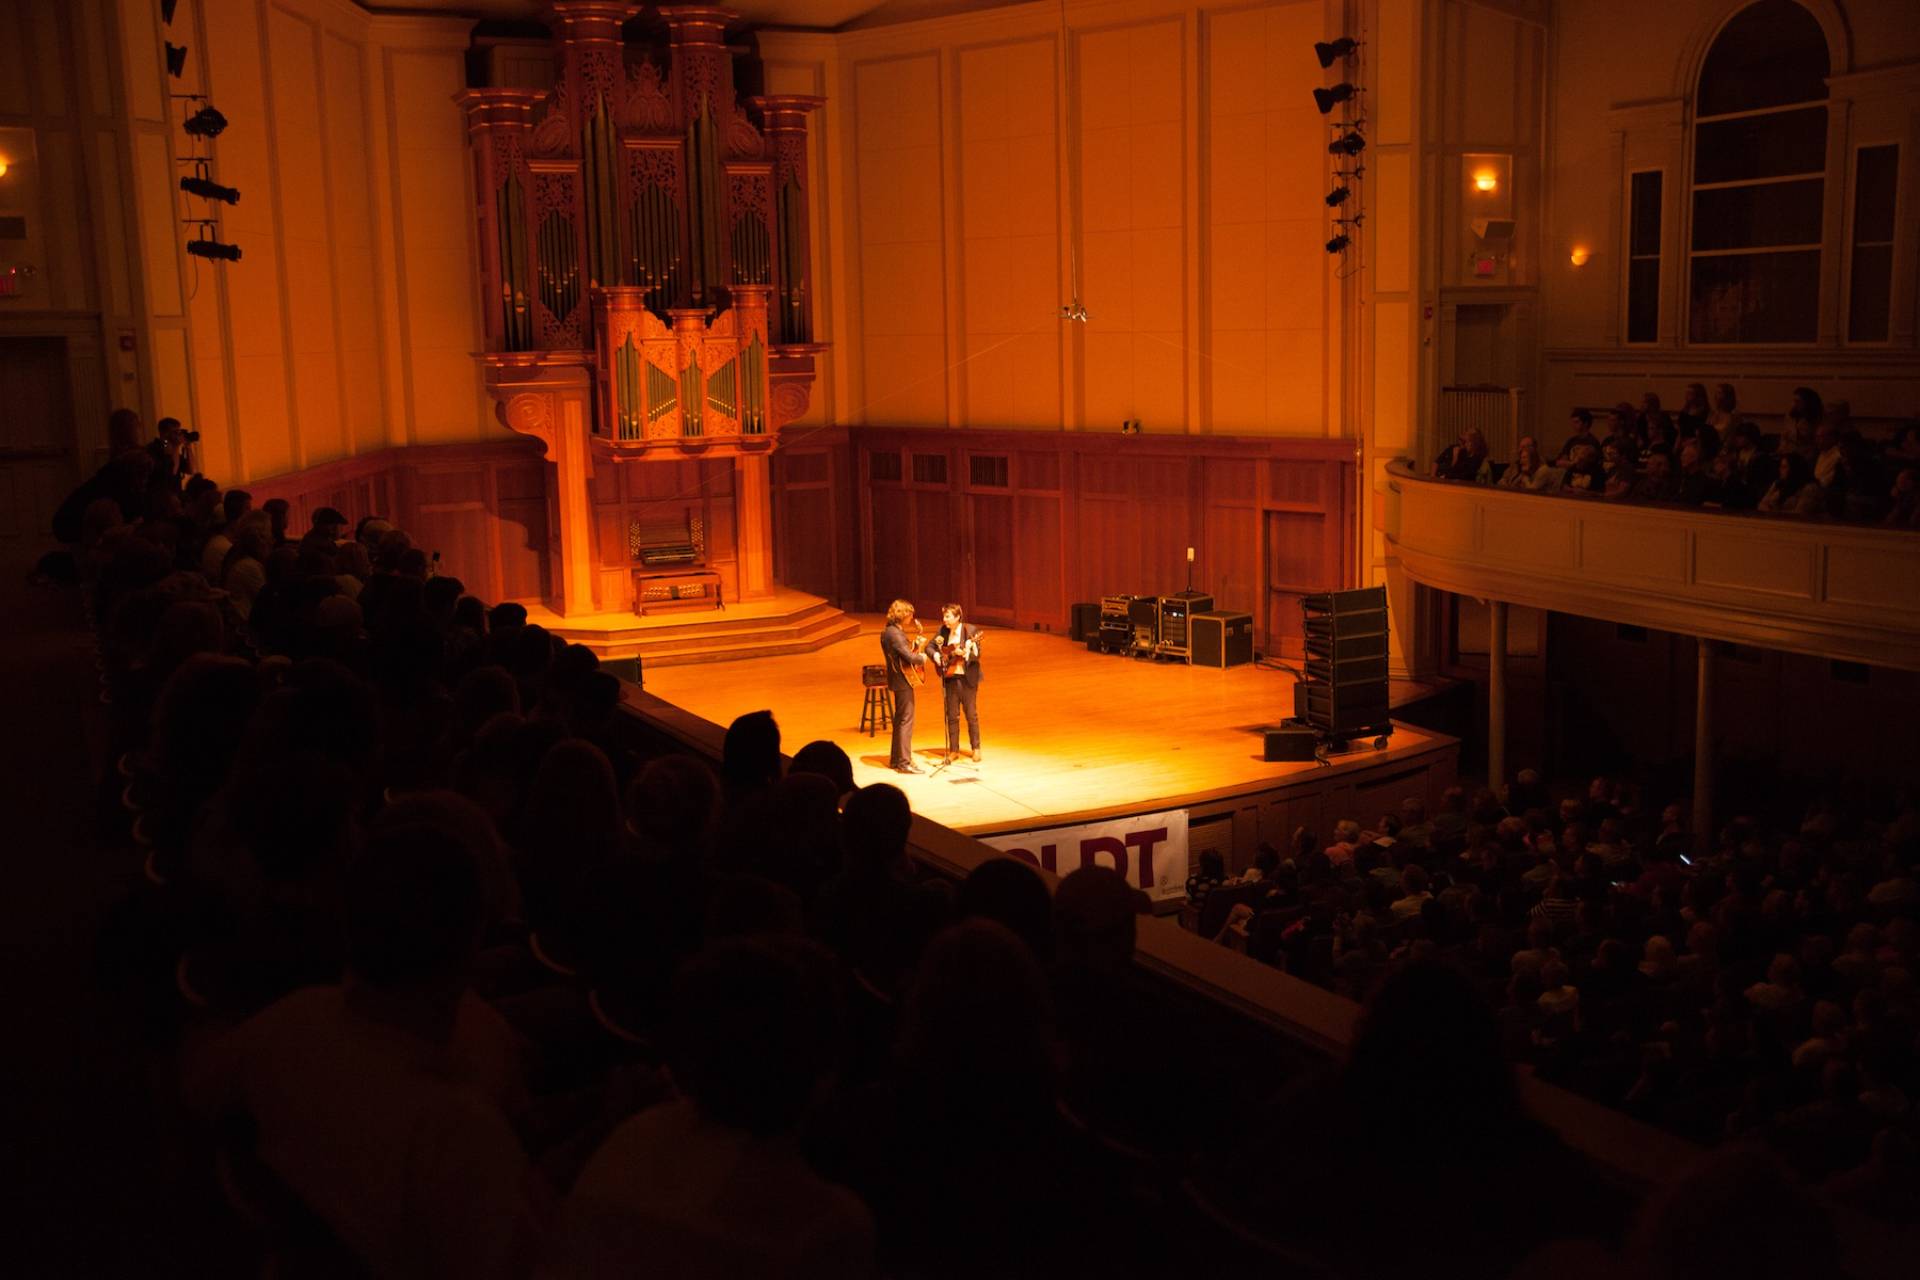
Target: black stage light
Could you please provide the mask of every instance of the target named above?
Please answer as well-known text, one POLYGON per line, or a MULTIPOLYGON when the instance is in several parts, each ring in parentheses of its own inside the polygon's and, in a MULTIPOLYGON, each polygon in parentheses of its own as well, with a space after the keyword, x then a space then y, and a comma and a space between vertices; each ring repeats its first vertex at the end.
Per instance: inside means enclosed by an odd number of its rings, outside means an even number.
POLYGON ((183 75, 186 57, 188 51, 186 47, 177 45, 167 42, 165 46, 166 66, 171 77, 177 79, 183 75))
POLYGON ((211 200, 216 200, 231 204, 237 204, 241 194, 238 189, 222 185, 203 178, 193 177, 182 177, 179 182, 180 189, 190 194, 211 200))
POLYGON ((1320 64, 1324 68, 1330 68, 1335 60, 1350 56, 1358 48, 1358 41, 1344 37, 1332 42, 1316 42, 1314 48, 1320 64))
POLYGON ((196 256, 223 261, 238 261, 243 254, 239 246, 208 239, 195 239, 189 241, 186 246, 187 252, 196 256))
POLYGON ((1367 144, 1363 137, 1356 133, 1349 132, 1328 146, 1328 150, 1330 154, 1349 156, 1357 155, 1364 150, 1367 144))
POLYGON ((1344 186, 1334 189, 1325 196, 1325 203, 1330 207, 1337 207, 1343 204, 1351 195, 1350 189, 1344 186))
POLYGON ((216 108, 209 105, 198 110, 183 123, 184 130, 191 135, 212 138, 220 134, 227 127, 228 121, 216 108))
POLYGON ((1319 112, 1323 115, 1330 113, 1334 106, 1354 97, 1355 89, 1351 83, 1342 82, 1329 88, 1315 88, 1312 92, 1319 112))
POLYGON ((1346 250, 1351 244, 1350 236, 1342 232, 1329 240, 1325 246, 1327 252, 1331 254, 1337 254, 1346 250))

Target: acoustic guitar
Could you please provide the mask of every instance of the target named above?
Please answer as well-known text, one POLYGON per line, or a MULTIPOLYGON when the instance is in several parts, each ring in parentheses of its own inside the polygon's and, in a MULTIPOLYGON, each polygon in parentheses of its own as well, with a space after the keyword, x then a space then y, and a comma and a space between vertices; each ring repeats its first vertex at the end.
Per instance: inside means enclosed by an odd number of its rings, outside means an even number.
POLYGON ((978 640, 986 633, 984 629, 975 628, 971 633, 967 642, 961 646, 943 645, 935 638, 933 656, 933 662, 938 664, 942 679, 959 675, 967 662, 978 659, 978 640), (967 649, 973 650, 969 656, 967 649))
MULTIPOLYGON (((918 688, 924 686, 931 661, 924 663, 903 663, 903 675, 911 687, 918 688)), ((912 651, 918 653, 929 643, 920 620, 916 619, 911 623, 914 637, 909 643, 912 651)))

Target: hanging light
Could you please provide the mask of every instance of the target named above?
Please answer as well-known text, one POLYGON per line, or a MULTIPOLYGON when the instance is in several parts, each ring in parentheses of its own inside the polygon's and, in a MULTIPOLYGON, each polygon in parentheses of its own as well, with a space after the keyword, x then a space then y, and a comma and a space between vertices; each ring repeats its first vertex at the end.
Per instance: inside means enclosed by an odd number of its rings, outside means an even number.
POLYGON ((1359 46, 1359 42, 1351 38, 1343 37, 1331 42, 1316 42, 1314 48, 1321 68, 1330 68, 1334 61, 1351 56, 1359 46))
POLYGON ((1350 132, 1328 145, 1329 154, 1348 156, 1358 155, 1367 146, 1365 138, 1357 133, 1350 132))
POLYGON ((1323 87, 1315 87, 1312 91, 1319 113, 1323 115, 1329 114, 1335 105, 1351 100, 1355 93, 1355 88, 1351 83, 1343 82, 1329 88, 1323 87))
POLYGON ((1330 254, 1338 254, 1344 252, 1351 244, 1351 240, 1348 234, 1342 232, 1326 242, 1325 249, 1330 254))

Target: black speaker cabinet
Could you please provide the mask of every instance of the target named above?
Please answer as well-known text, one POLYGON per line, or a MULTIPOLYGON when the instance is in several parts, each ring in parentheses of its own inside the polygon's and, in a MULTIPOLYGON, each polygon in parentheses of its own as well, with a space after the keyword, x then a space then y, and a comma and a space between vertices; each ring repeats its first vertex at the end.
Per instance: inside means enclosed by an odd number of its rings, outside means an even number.
POLYGON ((1388 614, 1384 587, 1373 587, 1306 596, 1302 599, 1305 679, 1296 687, 1296 711, 1319 732, 1338 740, 1391 734, 1388 675, 1388 614))
POLYGON ((1318 739, 1316 733, 1309 727, 1285 725, 1265 731, 1265 744, 1264 759, 1269 762, 1302 762, 1314 760, 1318 739))
POLYGON ((1191 661, 1193 665, 1224 668, 1250 663, 1253 658, 1253 629, 1251 613, 1230 611, 1211 611, 1193 614, 1189 620, 1191 661))
POLYGON ((625 658, 602 658, 598 669, 637 686, 643 685, 641 657, 636 655, 625 658))
POLYGON ((1085 642, 1096 635, 1100 623, 1101 607, 1097 602, 1088 603, 1083 602, 1071 604, 1070 636, 1072 640, 1085 642))

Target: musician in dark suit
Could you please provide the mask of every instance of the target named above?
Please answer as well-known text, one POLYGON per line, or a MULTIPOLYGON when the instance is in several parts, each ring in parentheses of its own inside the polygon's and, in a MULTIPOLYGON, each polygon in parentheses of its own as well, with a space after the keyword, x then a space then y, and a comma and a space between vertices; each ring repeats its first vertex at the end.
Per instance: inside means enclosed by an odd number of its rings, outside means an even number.
POLYGON ((959 755, 959 721, 963 712, 967 724, 972 760, 977 763, 982 759, 977 700, 980 678, 980 634, 978 628, 964 622, 961 606, 950 602, 942 610, 943 624, 931 645, 942 678, 947 741, 947 757, 949 761, 959 755))
POLYGON ((890 766, 901 773, 924 773, 913 761, 911 744, 917 689, 907 674, 912 667, 923 667, 930 660, 922 649, 926 641, 917 635, 910 639, 907 632, 910 627, 917 633, 920 629, 914 618, 914 607, 909 601, 896 599, 888 609, 880 643, 894 705, 894 714, 890 766))

